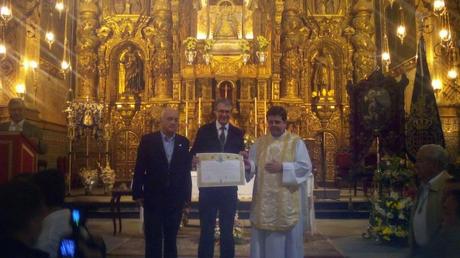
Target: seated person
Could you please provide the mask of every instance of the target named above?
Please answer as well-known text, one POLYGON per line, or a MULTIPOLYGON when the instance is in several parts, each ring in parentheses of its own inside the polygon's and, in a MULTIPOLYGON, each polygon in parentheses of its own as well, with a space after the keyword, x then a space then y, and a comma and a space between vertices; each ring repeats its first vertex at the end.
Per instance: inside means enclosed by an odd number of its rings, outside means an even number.
POLYGON ((47 149, 46 143, 44 145, 41 129, 24 119, 25 105, 22 99, 18 98, 12 98, 8 103, 8 111, 10 116, 11 122, 5 122, 0 124, 0 131, 20 132, 32 142, 37 148, 38 154, 45 154, 47 149))
POLYGON ((49 254, 51 258, 57 257, 57 252, 61 239, 72 234, 71 217, 71 210, 63 208, 65 196, 65 180, 63 175, 57 170, 51 169, 42 171, 34 175, 33 178, 34 183, 39 187, 44 197, 46 212, 46 216, 43 221, 42 230, 35 247, 49 254))
POLYGON ((38 188, 33 184, 25 180, 15 180, 0 186, 0 256, 10 258, 48 258, 49 254, 33 248, 34 244, 40 233, 42 221, 44 217, 44 207, 43 198, 38 188))

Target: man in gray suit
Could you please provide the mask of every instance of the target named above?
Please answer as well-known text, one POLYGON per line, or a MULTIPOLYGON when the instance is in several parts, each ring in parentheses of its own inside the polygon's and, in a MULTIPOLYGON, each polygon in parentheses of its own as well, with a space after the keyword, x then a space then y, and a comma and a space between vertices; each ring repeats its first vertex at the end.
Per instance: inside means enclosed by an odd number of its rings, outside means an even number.
POLYGON ((37 148, 39 154, 43 154, 46 153, 47 147, 43 142, 42 132, 41 129, 24 119, 25 106, 23 100, 19 98, 12 98, 8 103, 8 109, 11 121, 9 122, 5 122, 0 124, 0 131, 20 132, 32 142, 37 148))
POLYGON ((439 145, 433 144, 429 144, 422 147, 417 151, 415 168, 416 174, 420 182, 414 207, 412 213, 410 236, 410 244, 413 257, 421 257, 426 250, 427 245, 441 226, 442 218, 442 201, 443 193, 447 179, 452 177, 447 173, 448 157, 447 151, 439 145))

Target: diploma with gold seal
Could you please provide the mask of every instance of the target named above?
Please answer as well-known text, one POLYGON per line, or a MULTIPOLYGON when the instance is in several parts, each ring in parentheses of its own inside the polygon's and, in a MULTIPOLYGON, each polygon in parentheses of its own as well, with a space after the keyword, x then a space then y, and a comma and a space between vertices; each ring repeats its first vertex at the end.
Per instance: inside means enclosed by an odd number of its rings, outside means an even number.
POLYGON ((199 159, 199 163, 197 165, 197 181, 198 187, 211 187, 228 186, 245 185, 245 171, 243 159, 242 155, 231 153, 200 153, 196 155, 199 159))

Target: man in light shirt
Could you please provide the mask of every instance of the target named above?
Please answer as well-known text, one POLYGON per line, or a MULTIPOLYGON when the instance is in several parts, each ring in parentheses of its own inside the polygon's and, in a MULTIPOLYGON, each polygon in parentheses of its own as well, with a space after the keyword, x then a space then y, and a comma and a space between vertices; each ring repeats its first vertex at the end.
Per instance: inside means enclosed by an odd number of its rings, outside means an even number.
POLYGON ((25 106, 23 100, 19 98, 12 98, 8 103, 8 111, 10 116, 11 122, 0 123, 0 131, 20 132, 34 144, 39 154, 45 154, 47 149, 42 139, 42 130, 26 120, 24 116, 25 106))
POLYGON ((421 184, 418 189, 417 196, 412 213, 410 240, 410 245, 414 256, 422 254, 424 249, 430 241, 433 236, 440 227, 442 220, 442 196, 446 180, 451 177, 446 170, 448 162, 448 155, 446 150, 441 146, 434 144, 429 144, 421 147, 418 151, 416 157, 416 162, 415 166, 416 174, 421 184))

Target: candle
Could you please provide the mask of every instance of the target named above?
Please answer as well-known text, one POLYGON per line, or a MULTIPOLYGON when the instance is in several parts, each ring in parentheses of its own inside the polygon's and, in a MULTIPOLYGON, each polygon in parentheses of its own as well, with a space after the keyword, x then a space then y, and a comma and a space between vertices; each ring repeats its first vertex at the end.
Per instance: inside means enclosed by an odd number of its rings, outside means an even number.
POLYGON ((189 101, 185 100, 185 136, 188 137, 188 102, 189 101))
POLYGON ((255 97, 254 100, 254 137, 257 137, 257 123, 258 125, 257 116, 257 97, 255 97))
POLYGON ((264 100, 264 134, 268 133, 266 132, 267 130, 267 114, 266 116, 267 112, 267 100, 264 100))
POLYGON ((198 102, 198 125, 201 126, 201 121, 202 105, 202 99, 203 98, 199 97, 198 102))

